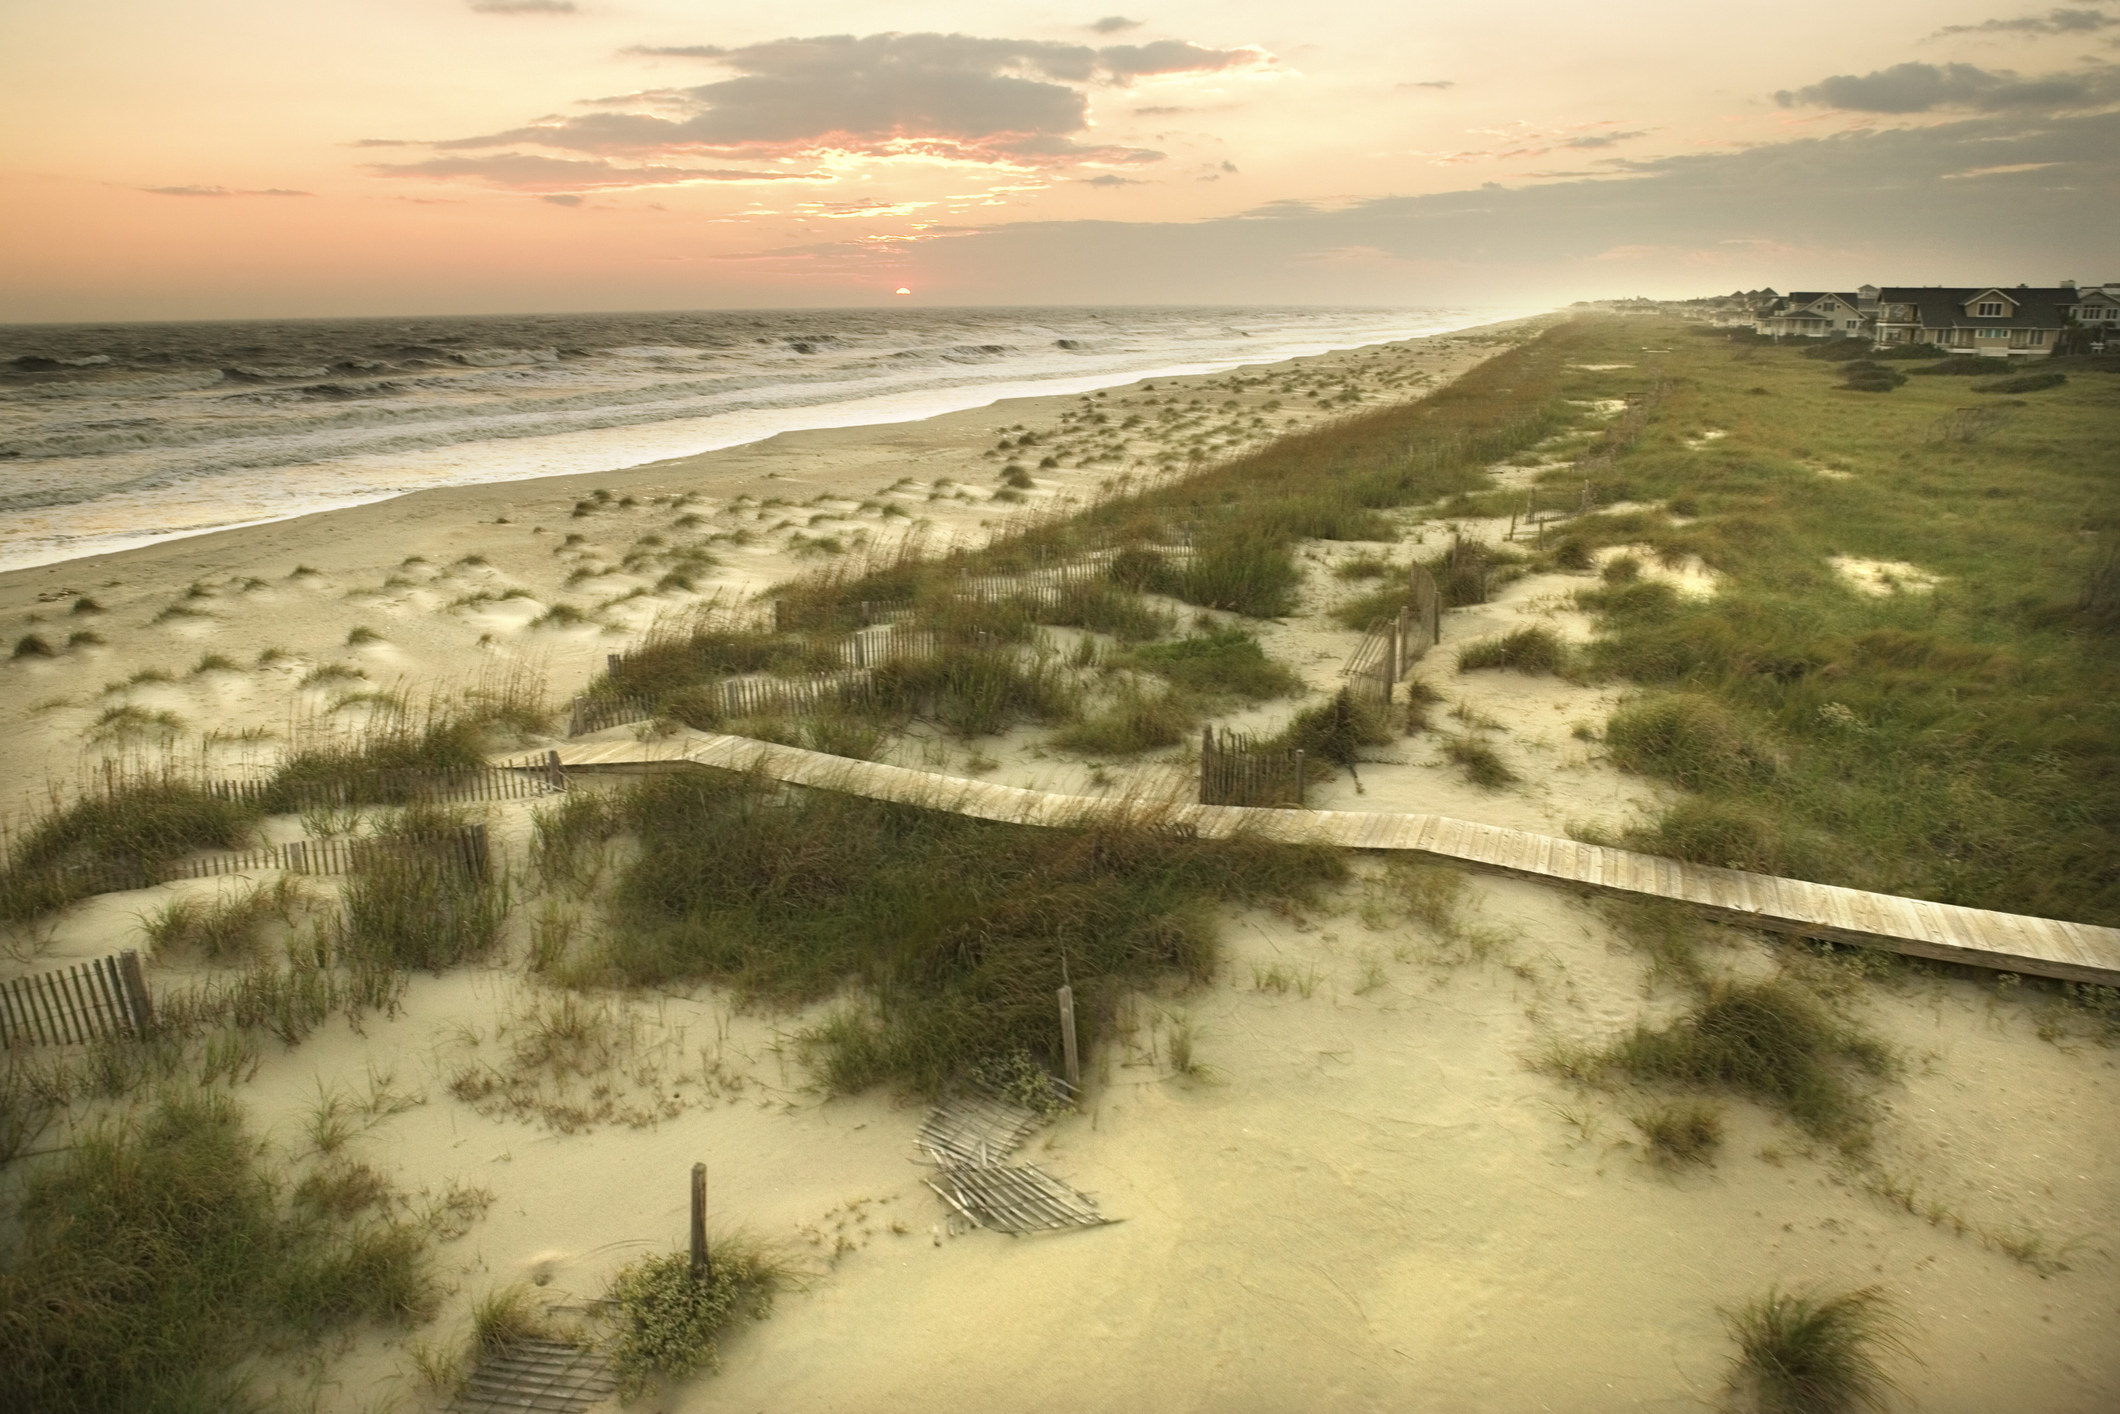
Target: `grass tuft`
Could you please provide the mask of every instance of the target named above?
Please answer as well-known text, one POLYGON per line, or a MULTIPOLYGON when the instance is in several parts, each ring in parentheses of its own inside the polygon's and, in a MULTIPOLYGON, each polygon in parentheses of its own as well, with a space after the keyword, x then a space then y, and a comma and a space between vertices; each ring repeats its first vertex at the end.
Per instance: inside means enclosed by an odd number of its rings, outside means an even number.
POLYGON ((1723 1142, 1723 1122, 1721 1109, 1698 1101, 1678 1101, 1659 1104, 1629 1116, 1648 1147, 1651 1159, 1661 1166, 1674 1169, 1711 1163, 1723 1142))
POLYGON ((1639 1081, 1730 1092, 1775 1108, 1813 1136, 1855 1149, 1866 1140, 1871 1107, 1856 1079, 1881 1077, 1891 1072, 1890 1054, 1878 1043, 1830 1013, 1808 990, 1787 979, 1716 983, 1671 1024, 1657 1029, 1644 1024, 1597 1055, 1589 1069, 1619 1072, 1639 1081))
POLYGON ((1499 638, 1467 645, 1458 652, 1457 667, 1460 672, 1492 668, 1509 669, 1530 674, 1558 672, 1565 658, 1565 647, 1556 634, 1544 627, 1531 626, 1516 630, 1499 638))
POLYGON ((1761 1414, 1851 1414, 1855 1411, 1886 1411, 1898 1388, 1885 1370, 1881 1356, 1908 1354, 1903 1323, 1880 1288, 1872 1286, 1830 1296, 1797 1294, 1770 1288, 1764 1296, 1724 1316, 1726 1326, 1739 1347, 1729 1379, 1729 1389, 1741 1408, 1761 1414))

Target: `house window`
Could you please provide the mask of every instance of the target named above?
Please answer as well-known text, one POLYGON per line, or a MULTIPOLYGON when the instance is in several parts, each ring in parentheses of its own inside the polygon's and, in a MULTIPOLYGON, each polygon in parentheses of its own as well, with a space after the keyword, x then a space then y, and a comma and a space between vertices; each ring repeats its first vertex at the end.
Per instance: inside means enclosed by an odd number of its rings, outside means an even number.
POLYGON ((2002 317, 2004 312, 2004 305, 2000 302, 1984 302, 1977 305, 1975 312, 1976 317, 2002 317))
POLYGON ((1985 328, 1976 331, 1977 337, 1989 339, 2007 338, 2009 331, 2005 329, 1985 328))
POLYGON ((2045 330, 2033 330, 2028 333, 2026 342, 2028 346, 2043 346, 2045 339, 2045 330))

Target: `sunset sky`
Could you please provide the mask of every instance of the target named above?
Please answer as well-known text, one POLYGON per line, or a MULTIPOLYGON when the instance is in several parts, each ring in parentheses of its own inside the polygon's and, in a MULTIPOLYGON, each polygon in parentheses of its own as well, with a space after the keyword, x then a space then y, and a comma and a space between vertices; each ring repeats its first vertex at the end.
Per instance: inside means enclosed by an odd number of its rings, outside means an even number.
POLYGON ((0 321, 874 304, 1289 302, 1530 305, 1600 296, 1887 283, 2120 279, 2120 0, 2018 8, 2007 0, 1529 3, 1166 3, 1108 15, 1025 3, 708 5, 646 0, 10 0, 0 18, 0 321))

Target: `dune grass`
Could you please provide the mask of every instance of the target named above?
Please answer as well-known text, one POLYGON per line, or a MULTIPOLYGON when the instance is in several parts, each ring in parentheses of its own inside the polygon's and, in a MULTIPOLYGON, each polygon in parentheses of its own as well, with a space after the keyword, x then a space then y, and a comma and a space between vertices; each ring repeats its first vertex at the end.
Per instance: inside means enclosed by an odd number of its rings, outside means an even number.
MULTIPOLYGON (((1663 376, 1671 386, 1638 440, 1617 454, 1607 476, 1636 502, 1685 502, 1696 515, 1683 525, 1651 512, 1600 513, 1576 520, 1568 534, 1586 545, 1639 544, 1658 557, 1698 556, 1720 575, 1714 596, 1685 597, 1650 579, 1583 590, 1577 598, 1601 620, 1584 665, 1645 689, 1615 723, 1615 758, 1683 786, 1695 796, 1635 839, 1637 846, 1718 864, 1750 858, 1829 883, 2112 926, 2120 917, 2120 585, 2120 499, 2100 466, 2114 433, 2120 376, 2069 360, 2069 383, 2041 393, 2038 415, 1983 420, 1979 437, 1956 437, 1968 385, 1957 377, 1916 377, 1883 399, 1839 391, 1793 348, 1744 347, 1739 358, 1675 331, 1663 367, 1580 374, 1571 397, 1626 395, 1663 376), (1929 592, 1857 593, 1830 568, 1835 554, 1913 563, 1940 581, 1929 592), (1712 445, 1687 447, 1682 432, 1705 425, 1729 431, 1712 445)), ((1643 342, 1647 326, 1610 326, 1606 359, 1643 342)), ((1900 365, 1918 373, 1960 371, 1941 361, 1900 365)))
POLYGON ((4 864, 0 864, 0 923, 20 924, 107 887, 136 888, 164 865, 190 851, 209 848, 239 848, 247 842, 260 816, 256 805, 220 799, 196 783, 171 774, 125 774, 114 772, 99 777, 79 798, 56 807, 5 841, 4 864))
POLYGON ((1727 1385, 1737 1408, 1749 1414, 1849 1414, 1890 1409, 1897 1387, 1883 1364, 1885 1356, 1909 1354, 1904 1323, 1880 1288, 1872 1286, 1834 1295, 1792 1293, 1773 1287, 1762 1297, 1724 1315, 1725 1323, 1738 1348, 1727 1385))
POLYGON ((266 1398, 243 1381, 245 1362, 260 1353, 292 1349, 366 1321, 404 1323, 425 1317, 436 1299, 423 1229, 368 1208, 350 1217, 310 1204, 285 1205, 269 1165, 225 1094, 177 1091, 164 1092, 138 1120, 108 1122, 85 1132, 57 1162, 31 1175, 17 1211, 20 1228, 0 1269, 0 1360, 12 1406, 55 1414, 151 1414, 263 1408, 266 1398))
POLYGON ((1508 669, 1528 674, 1550 674, 1559 671, 1566 659, 1566 647, 1552 630, 1539 626, 1528 626, 1496 638, 1470 644, 1459 650, 1457 661, 1458 672, 1486 669, 1508 669))
POLYGON ((333 946, 340 955, 384 970, 441 970, 487 955, 498 944, 511 901, 506 877, 491 869, 473 873, 453 851, 433 848, 466 823, 458 812, 415 806, 390 823, 374 847, 360 855, 341 892, 342 913, 334 920, 333 946))
POLYGON ((1200 709, 1188 696, 1174 691, 1144 691, 1138 684, 1128 683, 1103 706, 1084 719, 1054 734, 1050 741, 1056 748, 1095 757, 1125 756, 1177 746, 1186 740, 1200 721, 1200 709))
POLYGON ((1256 638, 1238 627, 1207 630, 1165 643, 1150 644, 1136 649, 1122 659, 1123 663, 1168 679, 1174 689, 1210 698, 1233 698, 1252 703, 1297 694, 1304 688, 1300 676, 1268 656, 1256 638))
POLYGON ((1778 978, 1760 982, 1720 981, 1704 984, 1686 1009, 1665 1026, 1642 1025, 1600 1048, 1556 1053, 1556 1068, 1572 1078, 1592 1082, 1623 1078, 1644 1084, 1735 1095, 1770 1107, 1813 1136, 1855 1153, 1866 1145, 1873 1114, 1869 1083, 1890 1075, 1895 1067, 1888 1051, 1852 1023, 1834 1014, 1815 994, 1793 979, 1778 978))
POLYGON ((1087 1046, 1108 1021, 1120 990, 1168 976, 1203 980, 1215 965, 1217 905, 1307 895, 1316 885, 1339 878, 1345 865, 1333 851, 1184 838, 1145 822, 1102 822, 1069 829, 1032 829, 821 792, 788 793, 727 773, 699 771, 648 781, 618 801, 639 853, 619 874, 608 911, 613 926, 565 967, 570 980, 641 985, 714 978, 758 998, 790 1002, 818 999, 854 983, 860 998, 801 1036, 801 1047, 828 1088, 847 1093, 888 1081, 932 1092, 981 1059, 1023 1051, 1055 1064, 1059 1040, 1051 1000, 1065 969, 1075 987, 1087 1046))

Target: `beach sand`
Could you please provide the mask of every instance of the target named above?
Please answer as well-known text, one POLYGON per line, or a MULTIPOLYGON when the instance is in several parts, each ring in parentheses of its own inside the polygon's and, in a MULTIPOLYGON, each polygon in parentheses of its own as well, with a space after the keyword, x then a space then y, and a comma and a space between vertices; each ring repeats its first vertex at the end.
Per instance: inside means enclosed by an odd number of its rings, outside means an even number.
MULTIPOLYGON (((595 999, 625 1055, 601 1097, 590 1080, 545 1079, 506 1101, 458 1099, 451 1082, 504 1056, 546 995, 505 964, 414 978, 401 1013, 267 1051, 238 1097, 292 1172, 311 1160, 304 1129, 322 1094, 402 1096, 349 1147, 414 1195, 463 1186, 491 1195, 483 1217, 438 1252, 451 1294, 435 1323, 415 1333, 363 1333, 321 1372, 281 1372, 323 1411, 436 1409, 445 1401, 416 1378, 411 1343, 457 1340, 474 1298, 513 1281, 577 1309, 627 1259, 683 1244, 690 1164, 708 1162, 713 1214, 784 1247, 807 1275, 767 1320, 726 1341, 721 1372, 651 1396, 637 1407, 672 1410, 1683 1410, 1714 1404, 1731 1348, 1718 1311, 1781 1287, 1883 1285, 1909 1320, 1915 1362, 1894 1367, 1916 1408, 2096 1411, 2120 1402, 2120 1278, 2106 1244, 2120 1225, 2120 1067, 2112 1050, 2041 1039, 2041 1012, 1981 980, 1906 969, 1866 984, 1853 1006, 1899 1056, 1870 1163, 1860 1169, 1759 1110, 1733 1103, 1721 1162, 1678 1174, 1649 1163, 1629 1115, 1646 1097, 1580 1093, 1534 1067, 1551 1041, 1606 1038, 1670 1007, 1599 905, 1521 881, 1473 880, 1458 924, 1437 929, 1390 915, 1359 880, 1315 910, 1232 914, 1218 978, 1189 992, 1135 998, 1123 1036, 1093 1056, 1085 1109, 1034 1136, 1023 1155, 1096 1197, 1116 1225, 1031 1239, 954 1230, 913 1158, 922 1108, 881 1093, 824 1101, 785 1044, 805 1016, 741 1010, 716 990, 595 999), (1199 1071, 1173 1071, 1171 1038, 1189 1026, 1199 1071)), ((233 769, 268 757, 307 720, 358 722, 373 704, 332 705, 349 691, 454 692, 484 673, 536 670, 562 698, 662 613, 832 561, 791 544, 797 534, 886 547, 919 520, 931 546, 1079 497, 1170 445, 1135 440, 1116 459, 1039 469, 1024 503, 994 501, 1002 427, 1085 448, 1114 433, 1060 434, 1061 413, 1144 396, 1116 388, 1104 399, 1033 399, 914 424, 810 433, 605 475, 457 489, 0 577, 0 609, 12 636, 96 631, 106 642, 7 664, 0 767, 16 804, 110 750, 149 751, 158 732, 233 769), (655 545, 629 569, 622 560, 687 513, 695 536, 749 529, 689 591, 666 587, 655 545), (559 602, 592 613, 577 626, 529 626, 559 602), (100 689, 155 667, 174 679, 100 689), (363 674, 297 685, 333 663, 363 674), (190 671, 209 652, 241 666, 190 671)), ((1437 724, 1482 735, 1524 779, 1497 792, 1470 785, 1424 732, 1313 796, 1330 808, 1426 810, 1552 832, 1622 824, 1666 799, 1657 786, 1616 771, 1574 726, 1600 727, 1618 693, 1557 678, 1450 670, 1457 645, 1534 622, 1579 641, 1590 627, 1566 597, 1587 575, 1518 579, 1487 605, 1452 612, 1423 674, 1445 694, 1437 724)), ((1322 693, 1356 639, 1325 612, 1365 586, 1330 574, 1335 559, 1506 534, 1506 522, 1432 522, 1413 509, 1399 544, 1314 546, 1302 609, 1260 636, 1322 693)), ((1151 789, 1183 774, 1168 763, 1098 771, 1024 731, 971 744, 915 739, 895 759, 1020 786, 1151 789)), ((1300 361, 1323 388, 1352 380, 1369 404, 1431 387, 1494 349, 1479 332, 1300 361)), ((198 881, 92 899, 61 917, 0 977, 140 944, 139 916, 171 896, 241 886, 198 881)), ((1328 412, 1223 397, 1206 379, 1149 380, 1207 403, 1224 425, 1311 423, 1328 412)), ((1728 933, 1717 962, 1737 976, 1767 976, 1787 952, 1728 933)), ((521 849, 530 807, 492 807, 501 846, 521 849)), ((1680 565, 1664 572, 1713 593, 1711 577, 1680 565)), ((1287 715, 1285 702, 1235 720, 1263 725, 1287 715)))

